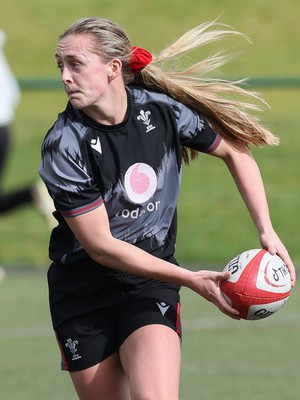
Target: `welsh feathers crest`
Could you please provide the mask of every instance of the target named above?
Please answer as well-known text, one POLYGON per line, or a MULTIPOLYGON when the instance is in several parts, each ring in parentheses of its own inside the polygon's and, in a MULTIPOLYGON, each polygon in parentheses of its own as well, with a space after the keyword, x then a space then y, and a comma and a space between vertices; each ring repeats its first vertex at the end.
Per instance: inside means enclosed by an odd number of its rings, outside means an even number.
POLYGON ((151 124, 151 121, 149 117, 152 114, 150 113, 152 112, 148 111, 141 110, 139 115, 137 116, 137 120, 141 120, 146 127, 146 132, 152 131, 150 130, 157 128, 151 124))

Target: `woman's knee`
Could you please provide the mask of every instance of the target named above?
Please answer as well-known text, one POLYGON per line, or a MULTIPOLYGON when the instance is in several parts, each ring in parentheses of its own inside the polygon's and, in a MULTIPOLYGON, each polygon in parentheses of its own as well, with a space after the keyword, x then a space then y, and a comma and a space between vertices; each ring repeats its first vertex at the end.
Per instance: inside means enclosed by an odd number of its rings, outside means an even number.
POLYGON ((117 352, 102 362, 90 368, 80 371, 70 372, 70 375, 77 393, 80 400, 131 400, 129 393, 129 388, 127 379, 120 362, 117 352))

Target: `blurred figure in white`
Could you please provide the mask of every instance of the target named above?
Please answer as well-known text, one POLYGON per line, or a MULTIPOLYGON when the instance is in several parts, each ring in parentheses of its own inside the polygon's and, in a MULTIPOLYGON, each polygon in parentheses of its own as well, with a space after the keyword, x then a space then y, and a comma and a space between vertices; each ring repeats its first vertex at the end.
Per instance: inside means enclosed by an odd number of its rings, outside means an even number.
MULTIPOLYGON (((6 39, 5 33, 0 28, 0 214, 8 212, 22 206, 30 204, 34 206, 42 213, 45 218, 49 228, 54 228, 55 220, 51 213, 54 209, 50 196, 41 180, 38 180, 32 184, 23 187, 9 192, 4 192, 2 187, 5 168, 11 145, 12 124, 14 117, 16 108, 20 100, 20 90, 18 83, 11 70, 5 56, 3 49, 6 39)), ((0 282, 5 278, 5 272, 4 268, 0 266, 0 282)))
POLYGON ((4 193, 2 188, 3 178, 5 167, 8 157, 11 145, 11 128, 15 113, 15 111, 20 99, 20 89, 18 83, 11 70, 5 56, 3 49, 6 39, 5 33, 0 29, 0 214, 11 210, 26 204, 32 204, 37 207, 40 212, 45 216, 51 227, 54 223, 54 219, 51 212, 54 210, 51 199, 40 180, 34 183, 17 190, 12 191, 8 193, 4 193))

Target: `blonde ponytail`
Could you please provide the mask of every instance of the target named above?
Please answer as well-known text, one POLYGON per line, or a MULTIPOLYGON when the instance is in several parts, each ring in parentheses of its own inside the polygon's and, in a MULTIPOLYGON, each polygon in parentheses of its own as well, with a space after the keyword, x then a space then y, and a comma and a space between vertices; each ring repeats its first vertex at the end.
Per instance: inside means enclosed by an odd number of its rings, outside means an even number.
MULTIPOLYGON (((226 26, 212 22, 203 24, 189 31, 158 55, 153 57, 153 61, 148 65, 136 76, 135 81, 149 88, 167 93, 181 102, 203 114, 217 132, 225 138, 237 140, 249 146, 275 145, 280 142, 275 135, 261 125, 259 118, 248 111, 261 111, 260 105, 266 104, 258 94, 242 87, 245 81, 233 81, 209 78, 208 74, 228 62, 231 57, 222 55, 218 53, 198 62, 187 68, 170 70, 167 66, 171 60, 179 61, 181 57, 200 47, 232 35, 245 36, 238 32, 230 29, 226 26)), ((191 158, 195 157, 195 152, 191 152, 191 158)))

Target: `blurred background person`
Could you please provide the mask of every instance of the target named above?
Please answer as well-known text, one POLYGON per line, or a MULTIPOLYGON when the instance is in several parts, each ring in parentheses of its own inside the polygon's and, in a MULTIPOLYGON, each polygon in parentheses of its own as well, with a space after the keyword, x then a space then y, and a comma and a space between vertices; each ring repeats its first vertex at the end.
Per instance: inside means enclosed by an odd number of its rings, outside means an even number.
POLYGON ((3 180, 5 169, 11 146, 12 126, 16 108, 20 100, 20 89, 18 83, 7 62, 3 49, 6 39, 5 33, 0 28, 0 214, 10 211, 24 205, 32 204, 45 216, 49 227, 53 227, 55 221, 52 215, 53 207, 51 199, 40 180, 16 190, 8 192, 3 192, 3 180))
MULTIPOLYGON (((3 192, 3 179, 6 165, 11 147, 12 129, 12 125, 16 108, 20 100, 20 89, 18 83, 7 62, 3 49, 6 39, 5 33, 0 28, 0 216, 4 213, 14 210, 19 207, 30 204, 37 208, 45 218, 49 228, 54 228, 55 220, 52 214, 53 208, 52 201, 42 181, 38 180, 32 184, 29 184, 21 188, 8 192, 3 192)), ((5 269, 0 265, 0 282, 5 278, 5 269)))

